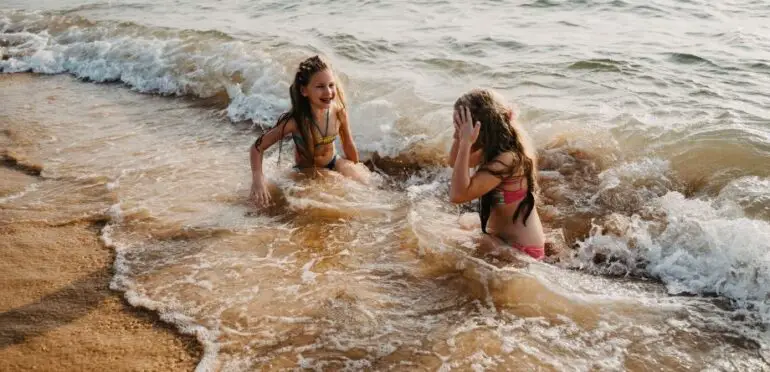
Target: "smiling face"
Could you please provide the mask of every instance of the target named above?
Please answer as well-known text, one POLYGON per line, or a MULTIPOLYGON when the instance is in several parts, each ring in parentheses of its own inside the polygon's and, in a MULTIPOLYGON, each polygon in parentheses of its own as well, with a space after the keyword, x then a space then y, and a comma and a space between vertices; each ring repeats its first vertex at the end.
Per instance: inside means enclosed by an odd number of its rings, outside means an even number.
POLYGON ((328 68, 317 72, 313 75, 307 85, 301 87, 301 94, 308 98, 312 107, 318 109, 327 109, 331 107, 337 95, 337 89, 334 76, 331 70, 328 68))

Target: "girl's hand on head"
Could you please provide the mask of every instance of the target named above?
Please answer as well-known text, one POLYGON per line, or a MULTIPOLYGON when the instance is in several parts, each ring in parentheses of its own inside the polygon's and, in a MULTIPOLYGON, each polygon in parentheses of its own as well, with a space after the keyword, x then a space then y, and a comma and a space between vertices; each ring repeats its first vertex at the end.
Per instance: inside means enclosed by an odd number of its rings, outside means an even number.
POLYGON ((471 145, 475 143, 479 135, 481 125, 478 121, 474 123, 472 117, 469 107, 460 107, 454 114, 454 122, 458 132, 460 141, 471 145))

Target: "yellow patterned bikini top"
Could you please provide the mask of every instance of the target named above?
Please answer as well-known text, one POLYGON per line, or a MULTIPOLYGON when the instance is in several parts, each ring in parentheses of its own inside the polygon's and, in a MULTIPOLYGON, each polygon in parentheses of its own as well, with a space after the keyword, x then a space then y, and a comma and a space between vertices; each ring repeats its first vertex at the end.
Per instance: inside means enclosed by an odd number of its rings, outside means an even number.
POLYGON ((319 134, 322 134, 322 137, 316 142, 315 146, 318 147, 318 146, 332 144, 335 140, 338 134, 337 132, 333 135, 328 135, 329 118, 331 109, 326 111, 326 120, 325 129, 322 133, 319 126, 313 120, 313 124, 314 124, 318 130, 319 134))

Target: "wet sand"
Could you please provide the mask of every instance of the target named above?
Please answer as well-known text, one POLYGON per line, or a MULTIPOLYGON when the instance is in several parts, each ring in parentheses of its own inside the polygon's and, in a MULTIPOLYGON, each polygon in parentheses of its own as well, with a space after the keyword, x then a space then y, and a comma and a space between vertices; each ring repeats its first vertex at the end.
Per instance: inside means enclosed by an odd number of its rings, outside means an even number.
MULTIPOLYGON (((3 161, 0 167, 0 199, 14 200, 0 207, 0 371, 21 371, 34 370, 57 371, 193 371, 203 351, 193 336, 181 335, 171 326, 159 320, 155 313, 129 306, 120 293, 110 290, 114 252, 99 240, 99 230, 106 220, 105 212, 110 196, 90 198, 87 203, 74 202, 84 198, 48 197, 25 197, 25 190, 32 190, 43 195, 67 195, 67 184, 62 181, 41 177, 33 159, 17 152, 25 134, 9 130, 9 112, 0 109, 0 155, 3 161)), ((0 75, 0 80, 22 82, 29 77, 0 75)))

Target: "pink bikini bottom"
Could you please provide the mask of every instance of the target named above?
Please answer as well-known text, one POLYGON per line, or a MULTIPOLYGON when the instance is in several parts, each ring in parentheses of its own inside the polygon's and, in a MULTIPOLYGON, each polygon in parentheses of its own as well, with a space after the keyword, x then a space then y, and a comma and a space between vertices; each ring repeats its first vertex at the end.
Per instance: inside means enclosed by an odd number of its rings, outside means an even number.
POLYGON ((527 246, 521 245, 514 243, 507 243, 514 248, 532 257, 537 260, 542 260, 545 256, 545 251, 544 247, 540 246, 532 245, 527 246))

